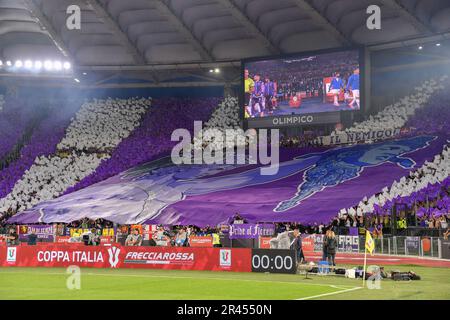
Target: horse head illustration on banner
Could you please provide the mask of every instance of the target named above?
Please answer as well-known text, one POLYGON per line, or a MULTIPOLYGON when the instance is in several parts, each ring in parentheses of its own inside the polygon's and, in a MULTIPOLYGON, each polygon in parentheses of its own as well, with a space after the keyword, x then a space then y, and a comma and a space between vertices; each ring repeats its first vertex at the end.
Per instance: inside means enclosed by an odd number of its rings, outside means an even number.
POLYGON ((274 211, 279 212, 288 210, 296 206, 305 199, 325 189, 358 177, 365 168, 381 165, 388 162, 396 164, 405 169, 411 169, 415 166, 415 162, 410 158, 402 156, 425 147, 436 137, 425 136, 421 136, 413 138, 395 141, 391 141, 370 145, 364 144, 338 150, 333 150, 325 153, 323 157, 311 168, 305 171, 304 176, 304 181, 299 185, 297 193, 293 197, 278 204, 274 211))

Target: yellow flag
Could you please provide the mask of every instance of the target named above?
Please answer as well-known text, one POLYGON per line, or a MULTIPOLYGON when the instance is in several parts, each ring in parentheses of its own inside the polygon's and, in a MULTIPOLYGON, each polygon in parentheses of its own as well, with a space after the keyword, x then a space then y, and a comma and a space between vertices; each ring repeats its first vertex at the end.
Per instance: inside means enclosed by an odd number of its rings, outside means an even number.
POLYGON ((372 255, 375 248, 375 244, 373 239, 369 231, 367 229, 366 231, 366 236, 365 247, 368 252, 372 255))

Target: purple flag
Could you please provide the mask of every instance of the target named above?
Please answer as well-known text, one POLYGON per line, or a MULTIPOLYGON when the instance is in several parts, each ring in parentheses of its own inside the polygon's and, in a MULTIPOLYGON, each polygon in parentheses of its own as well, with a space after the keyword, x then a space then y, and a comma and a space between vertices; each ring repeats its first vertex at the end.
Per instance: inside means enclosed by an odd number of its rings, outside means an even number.
POLYGON ((238 212, 249 223, 269 222, 328 223, 341 209, 355 206, 366 196, 371 196, 422 165, 426 160, 431 161, 435 155, 440 153, 448 137, 442 136, 419 136, 376 143, 333 148, 281 149, 279 172, 275 175, 262 176, 258 167, 254 165, 207 165, 173 166, 169 158, 163 159, 140 166, 104 181, 81 190, 41 204, 12 218, 9 222, 29 223, 44 222, 69 222, 86 217, 93 219, 101 218, 121 224, 145 223, 154 224, 193 225, 204 226, 225 223, 238 212))

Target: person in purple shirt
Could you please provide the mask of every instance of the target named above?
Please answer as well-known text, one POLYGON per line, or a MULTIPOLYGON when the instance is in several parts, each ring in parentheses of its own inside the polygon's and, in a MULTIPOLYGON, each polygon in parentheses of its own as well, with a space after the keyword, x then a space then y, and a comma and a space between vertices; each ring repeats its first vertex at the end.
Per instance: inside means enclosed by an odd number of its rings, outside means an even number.
POLYGON ((336 72, 335 75, 332 80, 329 88, 329 92, 333 94, 334 100, 334 105, 336 106, 340 106, 338 98, 341 91, 344 86, 339 72, 336 72))

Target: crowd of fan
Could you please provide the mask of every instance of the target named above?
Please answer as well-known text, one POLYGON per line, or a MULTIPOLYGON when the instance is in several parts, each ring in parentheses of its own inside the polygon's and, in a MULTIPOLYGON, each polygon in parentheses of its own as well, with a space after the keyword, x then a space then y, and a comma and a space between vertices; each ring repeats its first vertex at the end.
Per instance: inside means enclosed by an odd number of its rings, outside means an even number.
POLYGON ((280 147, 289 148, 295 147, 298 148, 303 148, 317 146, 319 145, 316 139, 321 133, 320 131, 309 131, 299 135, 284 135, 280 136, 280 144, 279 142, 280 147))
POLYGON ((105 228, 112 228, 114 227, 114 223, 110 221, 101 218, 97 219, 94 219, 85 218, 66 224, 57 224, 65 228, 73 228, 90 229, 94 228, 100 230, 104 229, 105 228))
POLYGON ((112 153, 110 158, 100 164, 93 173, 87 176, 74 186, 67 189, 66 193, 70 193, 111 177, 137 165, 153 160, 163 155, 169 154, 171 149, 178 142, 170 141, 171 133, 178 128, 184 128, 193 131, 193 124, 195 120, 206 121, 210 116, 213 109, 217 106, 219 99, 215 98, 185 99, 169 98, 163 99, 154 99, 151 110, 143 117, 141 125, 137 128, 126 138, 122 141, 112 153))
MULTIPOLYGON (((141 116, 149 107, 151 100, 131 98, 127 100, 114 99, 98 100, 84 103, 77 115, 72 121, 61 141, 57 146, 56 153, 42 153, 38 151, 31 167, 21 166, 18 170, 24 169, 23 174, 16 179, 12 188, 6 196, 2 196, 0 200, 0 213, 9 214, 26 210, 43 201, 55 198, 93 172, 98 167, 102 160, 109 158, 108 149, 116 147, 118 143, 139 125, 141 116)), ((45 137, 37 131, 38 137, 44 142, 34 141, 40 146, 47 147, 49 152, 54 144, 46 142, 53 133, 44 130, 50 127, 43 126, 44 132, 49 137, 45 137)), ((10 185, 5 187, 6 192, 10 187, 10 185)), ((14 177, 8 181, 12 184, 14 177)), ((27 151, 26 146, 22 151, 27 151)), ((35 146, 31 143, 31 149, 35 146)), ((32 151, 31 156, 36 155, 32 151)))
POLYGON ((20 102, 10 100, 6 104, 4 100, 0 100, 1 105, 3 110, 0 116, 0 166, 14 146, 19 141, 27 127, 31 124, 34 114, 34 113, 27 110, 20 102))
POLYGON ((64 135, 64 131, 68 124, 73 113, 70 108, 57 107, 52 110, 51 115, 42 120, 32 133, 27 144, 22 147, 17 158, 0 171, 0 216, 7 213, 10 216, 17 208, 17 203, 10 194, 16 184, 32 167, 36 160, 47 157, 56 152, 56 146, 64 135))
MULTIPOLYGON (((343 209, 339 213, 353 215, 371 214, 380 215, 389 214, 394 206, 401 209, 401 214, 409 226, 429 226, 446 228, 448 223, 450 208, 450 147, 446 144, 440 154, 434 156, 433 161, 425 161, 423 165, 398 181, 394 181, 390 187, 383 188, 381 192, 368 198, 366 196, 355 208, 343 209)), ((431 98, 419 112, 409 119, 406 125, 413 128, 413 134, 437 134, 450 132, 450 125, 447 121, 450 117, 450 110, 448 106, 450 102, 450 95, 446 92, 442 91, 431 98)))
MULTIPOLYGON (((447 229, 450 222, 450 149, 447 144, 441 154, 436 155, 432 161, 427 161, 418 169, 401 178, 398 182, 394 181, 391 187, 385 187, 381 192, 370 197, 366 197, 355 207, 342 209, 339 213, 328 225, 300 226, 305 233, 321 233, 332 226, 345 227, 357 227, 374 228, 376 234, 382 234, 382 229, 391 227, 391 215, 393 206, 396 205, 399 212, 397 225, 400 229, 410 226, 447 229)), ((347 132, 364 132, 372 130, 378 130, 407 127, 411 128, 411 134, 433 134, 450 132, 450 124, 448 120, 450 116, 450 95, 444 90, 448 77, 445 76, 437 80, 431 80, 416 88, 417 93, 404 98, 399 102, 386 108, 374 116, 365 121, 345 130, 347 132)), ((307 147, 312 143, 305 137, 287 137, 281 140, 283 146, 307 147)), ((332 134, 339 134, 338 130, 332 134)))
MULTIPOLYGON (((448 77, 444 76, 439 79, 433 79, 426 81, 420 86, 416 88, 414 93, 403 98, 398 102, 392 105, 387 106, 381 111, 375 115, 371 115, 368 119, 362 122, 353 124, 352 127, 344 129, 344 132, 354 133, 361 132, 378 131, 390 129, 390 130, 404 127, 408 120, 420 109, 427 105, 427 101, 432 97, 435 92, 450 86, 446 85, 448 77)), ((339 131, 336 131, 331 134, 339 134, 339 131)))
MULTIPOLYGON (((435 156, 432 162, 426 161, 421 168, 411 172, 406 177, 402 177, 398 182, 394 181, 390 188, 386 187, 379 193, 369 198, 365 197, 356 207, 342 209, 337 216, 330 224, 336 223, 340 226, 351 227, 370 227, 380 231, 390 225, 391 210, 394 204, 405 204, 405 209, 400 212, 399 221, 404 223, 398 226, 425 226, 431 228, 447 228, 450 217, 449 213, 450 201, 449 177, 450 171, 449 147, 447 145, 441 154, 435 156)), ((416 88, 416 93, 402 99, 397 103, 384 109, 364 122, 354 124, 351 128, 345 129, 345 132, 363 132, 406 127, 411 128, 410 134, 432 134, 441 133, 448 134, 450 127, 448 120, 450 116, 450 96, 448 92, 441 90, 447 87, 448 77, 444 76, 439 79, 426 81, 420 86, 416 88)), ((317 133, 309 135, 281 137, 280 145, 284 147, 307 147, 317 145, 317 140, 313 141, 317 133)), ((305 228, 308 232, 312 231, 310 226, 305 228)), ((339 134, 341 131, 336 131, 331 134, 339 134)))
POLYGON ((176 142, 169 141, 172 131, 178 128, 186 128, 192 132, 194 120, 206 121, 219 102, 219 98, 187 99, 166 98, 155 101, 155 107, 148 110, 151 100, 132 98, 128 100, 113 99, 99 100, 85 103, 72 121, 64 137, 64 129, 67 125, 48 119, 34 132, 31 141, 21 151, 21 157, 0 173, 4 177, 0 184, 0 212, 4 220, 16 212, 25 210, 43 201, 52 199, 64 193, 69 193, 110 177, 136 165, 149 161, 163 154, 168 153, 176 142), (52 125, 57 129, 55 135, 51 135, 52 125))
MULTIPOLYGON (((205 123, 202 147, 224 147, 232 141, 218 142, 212 138, 216 131, 222 133, 227 129, 241 129, 238 98, 228 97, 213 111, 218 99, 187 100, 183 99, 162 99, 154 102, 155 108, 148 110, 151 100, 132 98, 127 100, 111 99, 86 102, 68 128, 64 137, 60 129, 54 139, 62 141, 58 144, 58 151, 54 153, 56 142, 45 138, 51 129, 51 122, 44 122, 28 146, 22 149, 23 156, 8 168, 0 172, 0 204, 0 213, 10 213, 25 210, 39 203, 85 187, 119 173, 129 168, 153 159, 171 150, 174 142, 169 141, 170 133, 177 128, 186 128, 192 131, 193 120, 209 120, 205 123)), ((436 156, 432 162, 427 162, 418 170, 392 184, 390 188, 384 188, 381 193, 364 199, 355 207, 341 210, 339 221, 344 217, 344 226, 358 226, 362 225, 375 227, 386 220, 391 203, 408 200, 409 204, 414 203, 414 210, 420 218, 421 198, 417 199, 416 195, 428 194, 427 205, 436 201, 433 213, 425 218, 434 219, 438 213, 447 218, 448 210, 448 200, 449 150, 446 146, 441 155, 436 156), (430 199, 429 194, 434 185, 445 190, 446 194, 439 193, 439 197, 430 199)), ((433 94, 438 90, 442 89, 445 78, 430 81, 415 89, 417 93, 406 97, 367 120, 345 130, 349 132, 402 127, 406 124, 415 125, 420 132, 429 132, 431 126, 448 132, 447 111, 441 106, 449 100, 433 94), (424 125, 409 117, 421 113, 424 125), (426 105, 428 109, 421 109, 426 105)), ((281 139, 281 146, 301 146, 306 147, 314 144, 314 133, 297 138, 286 136, 281 139)))
MULTIPOLYGON (((449 217, 448 178, 450 172, 449 149, 447 145, 441 154, 435 156, 432 162, 425 162, 421 168, 394 182, 390 188, 386 187, 379 193, 369 198, 365 197, 357 206, 341 210, 336 219, 345 221, 345 226, 358 226, 363 223, 367 227, 377 227, 382 228, 386 218, 390 215, 392 207, 395 203, 407 203, 408 210, 403 211, 401 219, 409 220, 405 225, 411 226, 420 225, 446 228, 449 217), (428 195, 436 193, 436 189, 445 191, 437 197, 433 198, 428 195), (424 197, 431 201, 424 203, 424 197)), ((402 99, 397 103, 384 109, 374 116, 361 123, 357 123, 343 132, 369 132, 367 131, 407 127, 411 128, 410 134, 450 133, 450 125, 448 121, 450 117, 450 110, 448 106, 450 102, 450 95, 441 89, 448 87, 448 77, 444 76, 439 79, 426 81, 420 86, 416 88, 416 93, 402 99)), ((318 144, 318 139, 311 143, 310 136, 286 136, 281 139, 281 145, 287 147, 306 147, 318 144)), ((340 134, 342 131, 334 131, 331 135, 340 134)))
POLYGON ((71 154, 60 156, 56 155, 49 157, 42 156, 37 158, 32 166, 15 185, 11 193, 2 202, 2 208, 11 208, 16 211, 20 212, 33 207, 41 202, 53 199, 59 196, 69 187, 76 183, 85 176, 89 174, 100 164, 101 160, 107 157, 94 154, 77 154, 73 151, 71 154))
POLYGON ((75 118, 66 131, 66 135, 58 145, 58 150, 72 150, 85 151, 94 150, 94 152, 106 151, 114 148, 136 128, 140 123, 141 117, 147 110, 151 104, 151 99, 139 98, 133 98, 126 99, 113 99, 99 100, 95 99, 89 102, 85 102, 81 107, 75 118))
MULTIPOLYGON (((435 94, 430 98, 426 108, 422 108, 416 111, 415 116, 410 118, 405 126, 408 127, 413 128, 413 133, 417 135, 422 134, 434 134, 439 133, 448 134, 450 131, 450 122, 448 121, 450 114, 449 106, 450 104, 450 95, 447 90, 443 90, 436 94, 435 94)), ((450 82, 447 82, 446 88, 450 88, 450 82)))
MULTIPOLYGON (((235 140, 227 139, 224 141, 216 141, 215 137, 219 135, 225 135, 227 129, 241 130, 240 109, 239 102, 236 97, 227 96, 216 108, 207 122, 203 124, 202 137, 195 136, 193 140, 192 149, 199 147, 204 148, 221 149, 235 145, 235 140)), ((242 131, 242 137, 236 140, 239 145, 245 145, 245 139, 242 131)))

